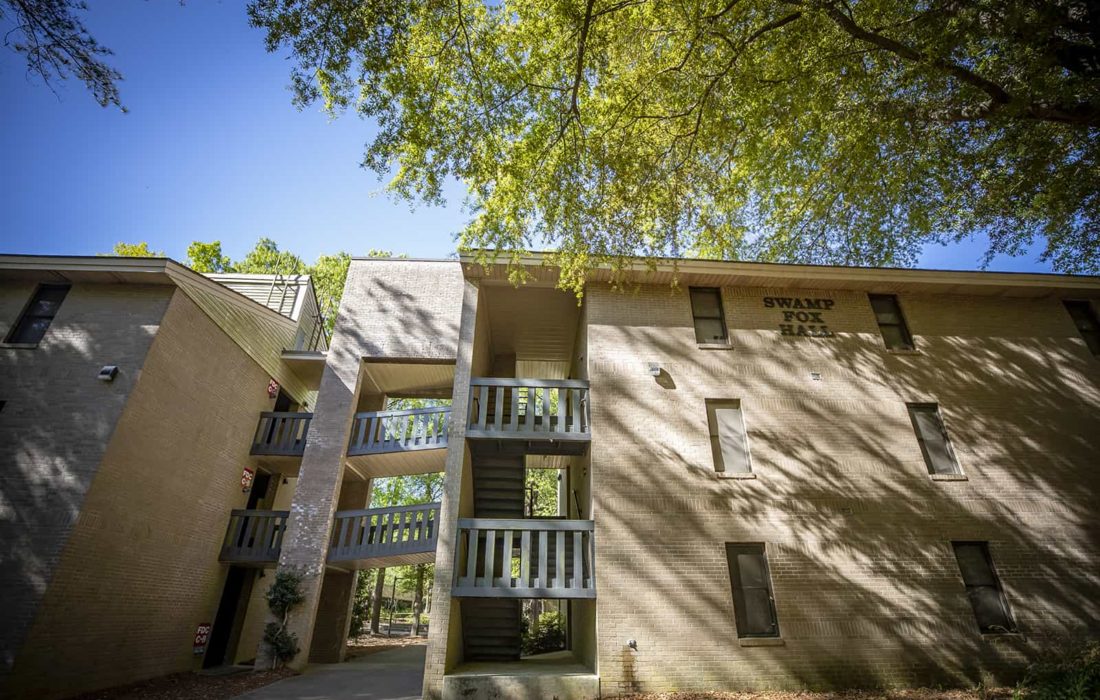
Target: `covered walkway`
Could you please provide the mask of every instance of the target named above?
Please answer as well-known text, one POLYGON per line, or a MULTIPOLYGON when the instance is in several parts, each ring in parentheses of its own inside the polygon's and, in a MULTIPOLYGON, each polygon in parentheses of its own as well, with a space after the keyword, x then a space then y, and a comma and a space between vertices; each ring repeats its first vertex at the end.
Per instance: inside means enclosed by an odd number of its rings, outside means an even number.
POLYGON ((301 675, 289 678, 239 696, 238 700, 417 700, 421 698, 426 645, 418 644, 364 655, 343 663, 311 665, 301 675))

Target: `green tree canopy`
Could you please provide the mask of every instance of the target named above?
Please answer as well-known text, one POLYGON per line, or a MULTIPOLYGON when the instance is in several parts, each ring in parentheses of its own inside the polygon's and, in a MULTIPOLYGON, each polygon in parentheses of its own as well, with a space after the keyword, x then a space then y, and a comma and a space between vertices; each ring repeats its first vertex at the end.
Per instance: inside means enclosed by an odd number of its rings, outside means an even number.
POLYGON ((115 244, 110 253, 103 253, 99 255, 106 255, 124 257, 166 257, 164 252, 151 250, 148 243, 144 242, 132 243, 119 242, 115 244))
POLYGON ((315 0, 251 0, 251 23, 266 30, 268 50, 289 49, 295 61, 291 83, 298 106, 320 101, 333 113, 351 108, 379 124, 363 163, 380 174, 395 173, 388 187, 399 197, 439 203, 449 177, 466 183, 473 217, 459 239, 465 247, 513 251, 549 246, 558 250, 568 284, 578 286, 589 266, 638 254, 845 264, 910 265, 925 246, 985 234, 990 241, 987 255, 1020 254, 1040 240, 1054 269, 1076 273, 1100 270, 1100 11, 1095 4, 1064 0, 900 2, 889 0, 591 0, 319 2, 315 0))

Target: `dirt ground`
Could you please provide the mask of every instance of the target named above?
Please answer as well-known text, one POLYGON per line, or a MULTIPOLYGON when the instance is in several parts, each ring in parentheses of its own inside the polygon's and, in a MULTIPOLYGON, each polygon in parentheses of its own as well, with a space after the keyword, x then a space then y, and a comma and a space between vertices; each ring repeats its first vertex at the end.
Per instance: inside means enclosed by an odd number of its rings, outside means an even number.
POLYGON ((367 634, 348 641, 348 659, 355 658, 395 648, 417 645, 424 645, 427 641, 427 637, 416 637, 400 636, 388 637, 384 635, 371 635, 367 634))
POLYGON ((686 692, 637 694, 622 696, 621 700, 1010 700, 1013 691, 1009 688, 970 690, 949 690, 922 688, 899 690, 857 690, 830 692, 812 692, 808 691, 790 692, 773 691, 759 692, 686 692))
POLYGON ((253 689, 267 685, 295 673, 287 670, 255 672, 250 671, 222 676, 201 675, 194 673, 181 673, 164 676, 133 684, 111 688, 81 695, 72 700, 191 700, 221 698, 230 698, 253 689))

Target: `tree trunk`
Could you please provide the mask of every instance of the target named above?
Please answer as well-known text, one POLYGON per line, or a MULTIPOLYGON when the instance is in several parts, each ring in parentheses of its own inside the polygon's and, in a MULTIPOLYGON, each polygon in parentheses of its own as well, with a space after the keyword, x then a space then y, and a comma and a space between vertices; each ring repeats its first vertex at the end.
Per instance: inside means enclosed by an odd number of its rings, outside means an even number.
POLYGON ((385 576, 386 568, 380 568, 376 570, 376 578, 372 600, 371 622, 370 629, 372 634, 379 634, 380 619, 384 590, 385 576))
POLYGON ((416 569, 416 585, 413 606, 413 613, 414 617, 410 632, 410 636, 417 637, 420 635, 421 627, 421 620, 420 618, 423 606, 424 592, 425 564, 419 564, 416 569))

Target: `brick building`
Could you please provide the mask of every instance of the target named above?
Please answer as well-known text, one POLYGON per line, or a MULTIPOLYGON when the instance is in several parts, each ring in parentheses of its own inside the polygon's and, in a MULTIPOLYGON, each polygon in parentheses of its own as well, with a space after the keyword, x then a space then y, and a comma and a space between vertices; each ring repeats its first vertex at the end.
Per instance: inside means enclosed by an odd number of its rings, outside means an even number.
POLYGON ((12 258, 0 260, 4 374, 0 429, 16 469, 4 472, 5 557, 19 564, 2 586, 19 594, 3 638, 10 686, 52 696, 175 670, 262 657, 263 572, 281 568, 303 573, 306 601, 290 619, 303 650, 294 665, 341 659, 357 570, 433 560, 436 565, 425 679, 425 697, 591 697, 674 689, 835 687, 1010 681, 1037 653, 1069 639, 1100 633, 1100 327, 1100 278, 1050 275, 867 269, 682 260, 636 271, 625 290, 612 289, 610 271, 592 272, 582 300, 556 289, 556 270, 532 256, 526 285, 513 287, 502 265, 485 268, 470 261, 353 260, 329 349, 295 350, 296 329, 265 337, 266 322, 293 319, 170 262, 77 261, 12 258), (567 651, 538 657, 519 656, 519 600, 566 600, 567 651), (397 509, 366 509, 372 478, 433 471, 446 474, 442 502, 397 509), (558 517, 525 518, 523 487, 527 469, 560 469, 558 517), (36 318, 22 310, 34 295, 49 294, 58 274, 71 285, 37 348, 9 346, 36 318), (393 398, 452 399, 452 406, 386 411, 393 398), (199 623, 213 622, 210 648, 196 656, 191 635, 199 623), (64 674, 45 678, 46 649, 61 649, 64 674), (113 382, 101 384, 86 372, 112 362, 122 368, 113 382), (267 484, 242 495, 238 478, 248 466, 267 484), (288 396, 268 399, 271 378, 288 396))

